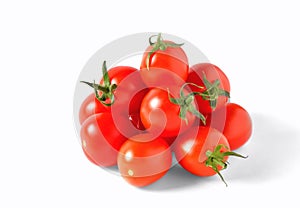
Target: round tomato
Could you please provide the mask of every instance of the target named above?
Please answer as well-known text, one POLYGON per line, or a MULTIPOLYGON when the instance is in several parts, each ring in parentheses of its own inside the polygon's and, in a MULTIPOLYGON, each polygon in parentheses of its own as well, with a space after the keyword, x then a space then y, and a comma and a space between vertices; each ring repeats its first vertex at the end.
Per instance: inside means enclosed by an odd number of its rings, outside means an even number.
POLYGON ((219 171, 227 167, 226 161, 231 154, 233 156, 244 157, 236 153, 231 152, 229 148, 229 144, 226 138, 222 133, 217 130, 213 128, 205 127, 194 127, 179 137, 175 142, 174 150, 176 159, 182 167, 191 173, 200 176, 211 176, 217 173, 221 178, 225 182, 222 176, 219 171))
POLYGON ((119 113, 130 115, 130 114, 139 112, 141 102, 144 96, 148 90, 142 79, 138 70, 132 67, 126 66, 120 66, 114 67, 107 71, 106 66, 106 62, 104 62, 102 70, 103 72, 103 77, 100 82, 100 84, 96 84, 84 81, 83 82, 94 88, 96 99, 100 102, 95 102, 96 108, 100 109, 104 107, 98 105, 102 105, 107 106, 109 111, 114 111, 116 115, 121 114, 119 113))
POLYGON ((86 97, 86 98, 82 103, 80 107, 79 114, 79 120, 81 125, 86 119, 92 115, 103 112, 105 112, 109 111, 109 107, 106 106, 101 104, 96 98, 94 93, 93 93, 86 97))
POLYGON ((198 86, 191 86, 191 90, 194 92, 199 92, 199 96, 195 96, 197 103, 199 107, 199 111, 205 114, 211 113, 214 110, 219 108, 224 105, 228 101, 230 90, 230 84, 228 79, 224 72, 217 66, 210 63, 202 63, 194 65, 190 69, 189 74, 187 80, 188 83, 192 83, 198 86))
MULTIPOLYGON (((189 110, 191 109, 195 110, 196 108, 193 98, 192 99, 179 95, 181 89, 175 86, 169 89, 170 91, 158 88, 154 88, 149 91, 145 96, 142 102, 140 112, 141 121, 146 129, 156 135, 159 135, 163 137, 175 137, 179 134, 185 131, 192 125, 195 120, 195 115, 189 110), (180 96, 181 102, 175 103, 170 100, 170 96, 174 97, 178 97, 180 96)), ((185 90, 183 93, 187 94, 185 90)))
MULTIPOLYGON (((95 114, 87 118, 83 123, 81 127, 80 134, 82 147, 85 154, 90 161, 97 165, 105 167, 116 165, 117 161, 117 155, 120 148, 122 144, 126 141, 126 137, 119 132, 117 127, 112 117, 111 113, 103 113, 95 114)), ((118 125, 122 125, 122 122, 119 122, 118 125)), ((122 116, 120 116, 120 117, 122 121, 122 116)))
MULTIPOLYGON (((216 146, 220 144, 229 147, 228 142, 224 135, 215 129, 207 127, 194 127, 178 138, 175 144, 175 155, 177 160, 183 168, 196 175, 201 176, 211 176, 217 173, 210 167, 206 166, 205 161, 207 160, 206 151, 213 151, 216 146)), ((218 169, 220 170, 221 168, 219 165, 218 169)))
POLYGON ((214 119, 212 123, 212 116, 210 115, 207 120, 207 124, 217 129, 223 133, 227 139, 232 150, 237 149, 246 143, 249 139, 252 133, 252 123, 251 118, 248 112, 241 106, 237 104, 233 103, 229 103, 222 108, 213 113, 214 119))
POLYGON ((139 134, 127 140, 122 146, 118 155, 118 167, 121 175, 126 181, 132 185, 139 187, 146 186, 158 180, 165 175, 170 168, 172 163, 172 156, 170 148, 164 140, 160 138, 155 138, 150 134, 139 134), (146 140, 149 142, 137 142, 140 140, 146 140))
POLYGON ((140 68, 142 78, 146 84, 150 87, 159 87, 176 85, 180 82, 180 85, 186 81, 188 74, 189 66, 187 57, 183 49, 181 48, 182 44, 177 44, 171 41, 165 40, 162 39, 161 34, 158 34, 156 42, 152 42, 151 40, 154 36, 150 37, 149 41, 150 45, 144 52, 140 68))

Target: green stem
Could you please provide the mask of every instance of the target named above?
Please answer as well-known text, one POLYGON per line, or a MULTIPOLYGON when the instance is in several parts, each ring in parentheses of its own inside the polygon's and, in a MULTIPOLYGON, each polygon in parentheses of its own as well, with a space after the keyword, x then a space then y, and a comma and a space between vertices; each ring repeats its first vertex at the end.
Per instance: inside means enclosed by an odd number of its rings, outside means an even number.
POLYGON ((106 65, 106 61, 104 61, 102 66, 103 80, 103 85, 97 84, 95 84, 95 80, 93 83, 84 81, 80 81, 81 83, 85 83, 86 84, 94 89, 95 96, 103 105, 107 106, 111 106, 114 102, 114 91, 116 90, 117 86, 116 84, 111 84, 110 78, 109 78, 106 65), (103 92, 102 93, 101 97, 98 92, 99 91, 103 92), (106 102, 109 98, 110 102, 106 102))
POLYGON ((109 88, 102 86, 98 84, 93 83, 84 81, 79 81, 82 83, 84 83, 93 88, 97 88, 95 89, 102 91, 104 93, 108 93, 109 92, 109 88))
POLYGON ((167 48, 171 47, 175 48, 180 47, 184 44, 182 43, 180 44, 168 42, 164 41, 161 35, 161 33, 157 34, 159 35, 154 35, 150 36, 149 41, 150 46, 152 46, 152 50, 149 52, 148 52, 146 60, 146 66, 149 71, 149 68, 151 55, 157 51, 161 50, 162 51, 166 50, 167 48), (156 42, 152 42, 152 38, 157 36, 157 38, 156 42))
POLYGON ((207 167, 211 167, 220 177, 221 179, 225 184, 227 187, 227 184, 224 179, 224 178, 220 172, 219 169, 221 166, 221 170, 226 169, 229 163, 225 160, 225 157, 232 156, 243 158, 247 158, 249 156, 244 156, 234 152, 231 151, 230 152, 228 147, 222 144, 218 144, 213 151, 207 150, 206 153, 207 159, 205 162, 205 163, 207 167), (220 149, 224 148, 228 151, 223 151, 220 149))
POLYGON ((194 92, 192 92, 186 95, 184 95, 184 87, 188 85, 196 85, 192 83, 186 83, 181 86, 179 94, 180 96, 179 98, 175 98, 171 97, 169 90, 170 89, 167 89, 170 102, 174 104, 179 105, 180 107, 179 117, 184 120, 188 125, 188 121, 186 117, 187 112, 189 112, 191 113, 200 119, 204 124, 206 123, 206 119, 204 115, 195 108, 193 104, 194 104, 194 92))
POLYGON ((217 101, 219 96, 225 96, 229 98, 230 97, 230 93, 229 92, 224 90, 219 87, 220 83, 220 79, 219 81, 218 79, 213 82, 212 83, 208 81, 204 73, 203 76, 203 82, 205 86, 206 90, 203 92, 196 92, 193 94, 201 96, 203 99, 204 100, 208 100, 210 103, 210 105, 213 110, 215 109, 217 105, 217 101))

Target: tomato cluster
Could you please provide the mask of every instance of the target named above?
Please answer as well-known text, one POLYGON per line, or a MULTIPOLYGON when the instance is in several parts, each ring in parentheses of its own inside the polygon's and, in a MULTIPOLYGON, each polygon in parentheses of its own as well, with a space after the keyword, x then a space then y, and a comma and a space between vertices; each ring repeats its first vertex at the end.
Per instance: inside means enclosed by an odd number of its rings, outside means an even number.
POLYGON ((218 174, 225 183, 225 179, 219 172, 227 167, 229 156, 245 157, 232 151, 244 145, 250 137, 252 132, 252 125, 250 115, 244 108, 237 104, 229 102, 230 92, 230 83, 224 72, 214 64, 208 63, 201 63, 191 66, 188 62, 188 57, 180 44, 162 38, 161 34, 149 37, 150 46, 144 52, 139 69, 128 66, 117 66, 107 70, 106 61, 103 62, 102 71, 103 78, 96 83, 81 81, 91 87, 93 91, 82 103, 79 112, 79 118, 81 126, 80 135, 83 152, 92 163, 102 167, 117 166, 122 177, 132 185, 140 187, 151 184, 165 175, 171 167, 173 159, 179 163, 182 167, 191 173, 200 176, 209 176, 218 174))

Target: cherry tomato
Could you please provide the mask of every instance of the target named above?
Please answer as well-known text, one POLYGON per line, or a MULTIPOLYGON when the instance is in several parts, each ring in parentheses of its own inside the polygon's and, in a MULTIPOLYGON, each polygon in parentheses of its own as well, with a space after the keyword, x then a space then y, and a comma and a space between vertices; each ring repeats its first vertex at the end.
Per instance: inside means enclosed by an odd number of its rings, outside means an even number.
POLYGON ((211 176, 217 173, 221 178, 223 182, 227 185, 223 177, 220 173, 220 170, 227 168, 227 162, 228 156, 235 156, 245 158, 245 157, 239 154, 230 151, 229 144, 226 138, 222 133, 217 130, 213 128, 207 127, 194 127, 188 131, 180 136, 175 142, 174 150, 176 159, 182 167, 191 173, 200 176, 211 176))
POLYGON ((159 138, 153 138, 153 135, 149 134, 140 134, 128 139, 122 146, 118 155, 118 166, 121 176, 129 183, 134 186, 141 187, 149 185, 158 180, 165 175, 170 168, 172 163, 172 156, 171 151, 167 143, 163 139, 159 138), (146 140, 149 142, 137 142, 140 140, 146 140))
POLYGON ((165 40, 162 39, 161 34, 157 34, 157 40, 154 44, 150 39, 155 36, 149 38, 150 45, 144 52, 140 68, 142 78, 146 84, 150 87, 162 87, 175 85, 182 84, 187 79, 188 73, 189 68, 188 59, 184 51, 181 47, 182 44, 177 44, 171 41, 165 40))
MULTIPOLYGON (((194 127, 182 135, 176 140, 174 149, 175 155, 177 160, 183 168, 196 175, 201 176, 211 176, 217 173, 210 167, 206 166, 205 162, 207 159, 206 153, 208 150, 212 152, 217 145, 222 144, 229 147, 228 142, 224 135, 215 129, 207 127, 194 127)), ((222 167, 218 167, 219 171, 222 167)))
MULTIPOLYGON (((146 129, 154 134, 159 134, 163 137, 175 137, 179 134, 185 131, 192 125, 195 120, 195 115, 189 111, 186 112, 187 108, 184 101, 183 105, 175 104, 170 101, 170 96, 175 97, 178 97, 180 89, 179 87, 173 86, 170 90, 170 95, 167 90, 156 88, 151 89, 145 96, 142 102, 140 112, 141 121, 146 129), (182 112, 185 107, 185 112, 184 118, 181 118, 181 110, 182 112)), ((193 100, 190 100, 189 106, 196 108, 195 104, 193 100)))
POLYGON ((109 107, 106 106, 100 103, 96 98, 94 93, 93 93, 86 97, 86 98, 82 103, 80 107, 79 114, 79 120, 81 125, 86 119, 92 115, 103 112, 107 112, 110 111, 109 107))
POLYGON ((97 109, 101 109, 104 107, 100 105, 108 106, 108 111, 114 111, 116 115, 120 114, 120 113, 128 115, 139 112, 141 102, 144 96, 148 90, 142 79, 138 70, 132 67, 126 66, 119 66, 111 68, 107 72, 106 63, 105 61, 102 68, 103 74, 103 78, 101 79, 100 84, 95 84, 90 82, 82 81, 95 89, 95 96, 99 102, 95 102, 97 109))
MULTIPOLYGON (((95 114, 87 118, 83 123, 81 127, 80 134, 82 146, 84 152, 87 156, 90 161, 97 165, 105 167, 116 165, 117 161, 117 155, 121 145, 125 142, 127 138, 120 133, 112 117, 111 113, 105 112, 107 113, 103 113, 95 114)), ((119 122, 118 125, 122 125, 122 122, 119 122)), ((123 118, 120 114, 121 121, 123 118)))
POLYGON ((201 88, 195 86, 191 86, 191 90, 195 92, 199 92, 203 95, 195 96, 199 109, 199 111, 205 114, 211 113, 215 109, 217 109, 224 105, 228 100, 229 95, 230 91, 230 84, 228 79, 224 72, 217 66, 210 63, 200 63, 191 67, 189 73, 187 80, 188 83, 193 83, 201 87, 201 88))
POLYGON ((233 103, 229 103, 222 108, 216 111, 213 116, 220 119, 214 119, 213 123, 210 115, 207 120, 207 124, 217 129, 223 133, 227 139, 232 150, 237 149, 246 143, 249 139, 252 133, 252 123, 251 118, 248 112, 241 106, 237 104, 233 103))

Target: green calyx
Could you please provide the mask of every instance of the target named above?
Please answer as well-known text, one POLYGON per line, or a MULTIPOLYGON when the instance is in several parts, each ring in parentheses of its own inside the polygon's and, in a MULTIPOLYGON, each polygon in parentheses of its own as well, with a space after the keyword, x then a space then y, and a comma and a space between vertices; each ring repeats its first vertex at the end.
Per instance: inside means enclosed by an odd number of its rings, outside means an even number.
POLYGON ((217 104, 217 100, 219 96, 225 96, 229 98, 230 97, 230 93, 229 92, 224 90, 219 87, 220 83, 220 80, 218 79, 211 83, 212 82, 209 82, 204 74, 203 78, 203 82, 205 86, 206 90, 203 92, 195 93, 196 95, 200 95, 204 100, 208 100, 210 103, 210 105, 213 110, 215 109, 217 104))
POLYGON ((220 166, 221 168, 221 170, 226 169, 228 164, 229 164, 226 160, 225 162, 225 157, 232 156, 243 158, 247 158, 247 156, 244 156, 234 152, 231 151, 230 152, 228 147, 222 144, 220 144, 215 147, 214 151, 212 151, 208 150, 206 153, 207 159, 205 162, 205 163, 207 167, 211 167, 220 177, 221 179, 225 184, 227 187, 227 184, 224 179, 219 170, 220 166), (222 147, 229 151, 221 151, 222 147))
POLYGON ((103 105, 107 106, 111 106, 114 102, 114 92, 117 87, 117 85, 115 84, 111 84, 110 79, 108 75, 106 64, 106 61, 104 61, 102 66, 103 80, 104 84, 103 85, 95 84, 95 81, 92 83, 84 81, 81 81, 81 83, 84 83, 88 85, 94 89, 95 96, 103 105), (101 96, 99 95, 99 91, 102 91, 101 96), (109 101, 109 102, 106 101, 110 100, 109 101))
POLYGON ((146 60, 146 66, 149 71, 150 58, 153 53, 159 50, 163 51, 167 49, 169 47, 178 48, 176 47, 180 47, 184 44, 182 42, 181 44, 165 42, 161 36, 161 33, 157 34, 159 35, 152 35, 149 39, 149 44, 153 47, 151 51, 149 52, 148 53, 146 60), (152 38, 155 37, 157 37, 156 42, 152 42, 152 38))
POLYGON ((179 117, 184 120, 185 120, 186 123, 188 123, 188 121, 186 117, 187 112, 189 112, 191 113, 200 119, 204 124, 206 123, 206 119, 205 116, 196 109, 193 104, 194 98, 194 92, 188 93, 190 94, 184 95, 184 94, 183 90, 185 86, 190 85, 196 85, 192 83, 184 83, 180 89, 180 96, 179 98, 175 98, 171 97, 169 90, 168 88, 168 94, 170 102, 172 103, 180 106, 180 110, 179 117))

